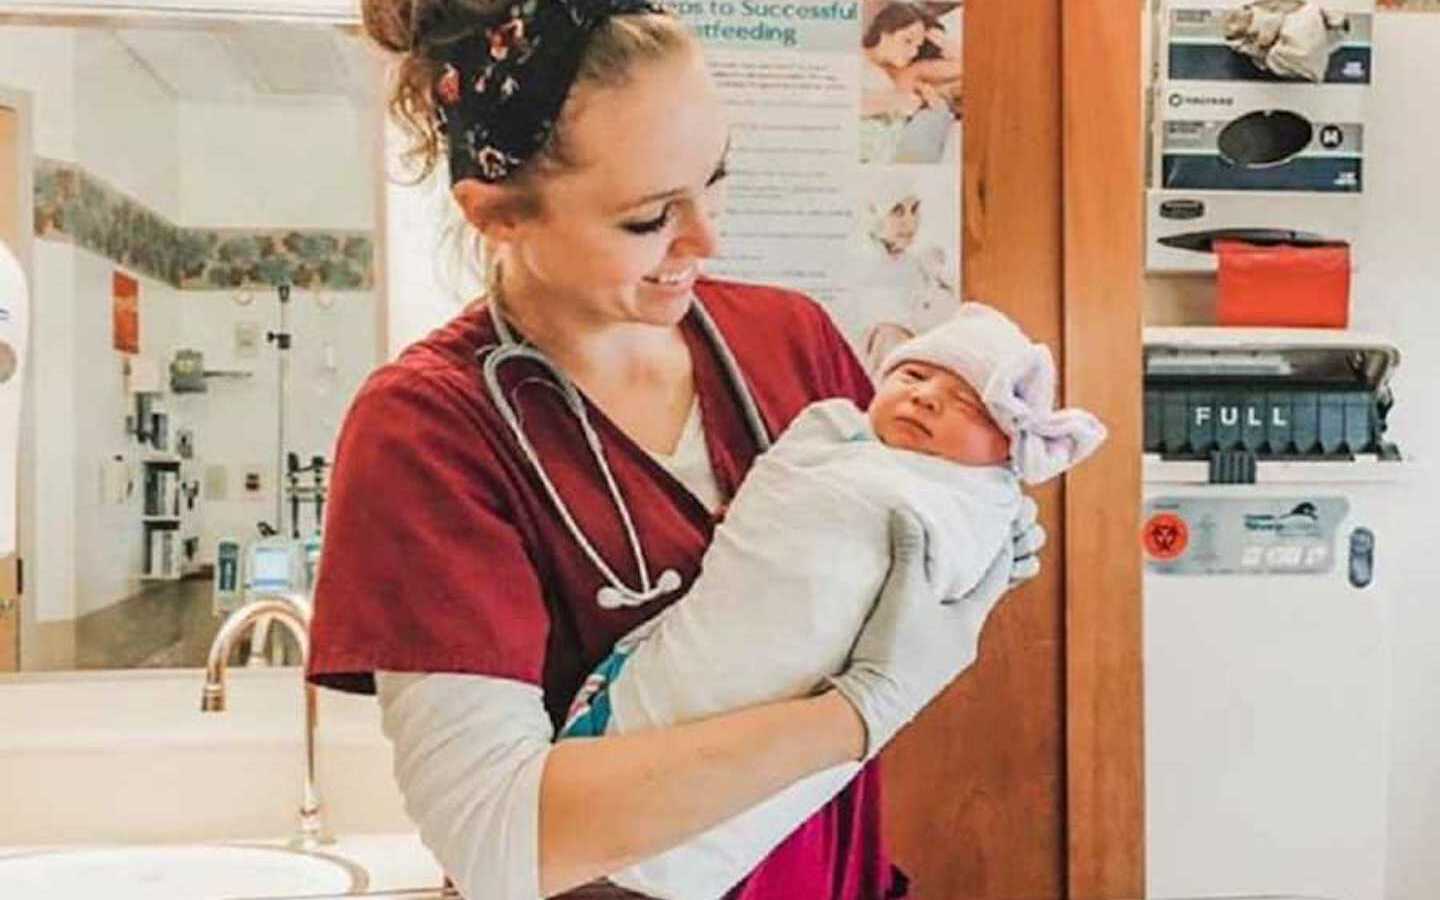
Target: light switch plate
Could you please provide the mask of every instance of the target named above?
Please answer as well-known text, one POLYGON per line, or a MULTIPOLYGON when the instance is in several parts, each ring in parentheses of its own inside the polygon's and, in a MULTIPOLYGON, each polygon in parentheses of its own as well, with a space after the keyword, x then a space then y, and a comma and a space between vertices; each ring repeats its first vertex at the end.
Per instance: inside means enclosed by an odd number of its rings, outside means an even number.
POLYGON ((207 465, 204 472, 204 498, 209 501, 223 501, 228 499, 228 469, 223 465, 207 465))

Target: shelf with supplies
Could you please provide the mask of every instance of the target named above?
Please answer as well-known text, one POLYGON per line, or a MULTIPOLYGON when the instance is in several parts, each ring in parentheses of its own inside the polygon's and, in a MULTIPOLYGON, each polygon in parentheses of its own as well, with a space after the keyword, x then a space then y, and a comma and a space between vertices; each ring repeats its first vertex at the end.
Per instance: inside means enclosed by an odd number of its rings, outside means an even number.
POLYGON ((142 571, 138 576, 141 581, 176 581, 195 568, 194 561, 198 554, 198 535, 194 534, 198 521, 198 481, 186 478, 186 470, 193 462, 175 455, 150 453, 141 459, 141 479, 142 497, 140 523, 144 533, 142 549, 142 571))

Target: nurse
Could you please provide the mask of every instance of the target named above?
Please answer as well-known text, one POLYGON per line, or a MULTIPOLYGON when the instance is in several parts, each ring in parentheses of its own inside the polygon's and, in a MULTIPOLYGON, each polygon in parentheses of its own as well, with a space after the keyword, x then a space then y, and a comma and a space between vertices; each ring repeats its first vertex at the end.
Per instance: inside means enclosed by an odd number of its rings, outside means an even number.
MULTIPOLYGON (((551 742, 583 679, 622 636, 682 596, 712 535, 714 512, 731 496, 764 442, 755 420, 773 437, 808 402, 838 396, 869 404, 871 383, 821 308, 790 291, 707 280, 698 269, 715 250, 729 142, 722 108, 695 42, 679 22, 641 0, 365 0, 366 30, 400 58, 391 107, 417 138, 417 157, 429 167, 447 154, 454 199, 483 239, 491 271, 486 296, 373 375, 354 401, 339 440, 313 626, 309 677, 318 684, 379 695, 401 792, 425 842, 466 898, 627 897, 603 877, 678 844, 816 771, 872 756, 955 675, 957 626, 925 582, 923 552, 912 534, 896 533, 896 565, 838 683, 841 688, 640 735, 551 742), (508 333, 533 351, 496 371, 500 403, 482 371, 508 333), (565 395, 568 385, 588 424, 583 426, 565 395)), ((876 900, 905 894, 882 846, 879 770, 871 762, 842 794, 802 824, 732 892, 731 897, 876 900)), ((1021 522, 1018 543, 1038 544, 1038 527, 1021 522)))

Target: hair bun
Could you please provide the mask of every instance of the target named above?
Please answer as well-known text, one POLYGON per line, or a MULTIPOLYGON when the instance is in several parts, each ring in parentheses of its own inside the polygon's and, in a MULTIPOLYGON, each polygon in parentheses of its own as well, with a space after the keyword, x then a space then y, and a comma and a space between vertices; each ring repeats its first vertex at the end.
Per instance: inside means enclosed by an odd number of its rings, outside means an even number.
POLYGON ((399 53, 409 52, 415 45, 415 36, 413 26, 417 4, 424 4, 434 0, 362 0, 362 16, 365 29, 370 38, 382 47, 392 52, 399 53))

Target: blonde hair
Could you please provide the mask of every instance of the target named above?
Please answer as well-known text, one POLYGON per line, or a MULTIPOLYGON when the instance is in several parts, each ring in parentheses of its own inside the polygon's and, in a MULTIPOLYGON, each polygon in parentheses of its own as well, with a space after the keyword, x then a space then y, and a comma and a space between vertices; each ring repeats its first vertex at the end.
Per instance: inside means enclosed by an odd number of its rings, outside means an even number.
MULTIPOLYGON (((541 150, 503 182, 511 191, 502 211, 526 217, 539 215, 544 209, 539 183, 545 175, 575 167, 576 161, 565 136, 587 89, 624 87, 639 65, 663 62, 689 52, 698 52, 698 43, 677 17, 652 13, 628 13, 608 17, 590 36, 560 117, 541 150)), ((374 42, 399 57, 389 74, 387 110, 409 142, 400 159, 412 175, 407 183, 418 184, 429 177, 449 151, 441 130, 435 90, 446 64, 427 53, 427 35, 416 33, 417 14, 430 4, 452 2, 456 0, 361 0, 365 30, 374 42)), ((441 230, 453 249, 452 272, 458 275, 479 261, 478 273, 485 293, 498 302, 499 269, 495 250, 464 216, 456 214, 441 230)), ((475 9, 478 22, 506 9, 512 0, 465 0, 465 6, 475 9)))

